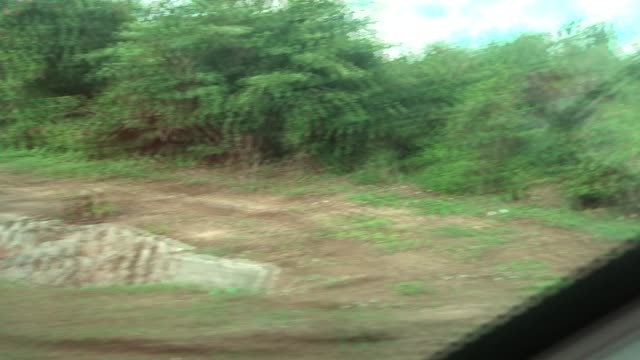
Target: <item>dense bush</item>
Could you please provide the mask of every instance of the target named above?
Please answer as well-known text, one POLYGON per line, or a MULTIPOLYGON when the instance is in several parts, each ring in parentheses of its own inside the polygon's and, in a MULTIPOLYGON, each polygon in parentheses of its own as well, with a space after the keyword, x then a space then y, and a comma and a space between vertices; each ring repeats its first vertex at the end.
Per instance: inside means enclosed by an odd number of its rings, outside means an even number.
POLYGON ((273 7, 271 1, 196 0, 143 2, 120 0, 0 0, 0 145, 103 157, 146 155, 188 158, 206 162, 254 164, 294 157, 312 158, 337 170, 352 172, 360 182, 373 183, 411 179, 427 189, 453 193, 507 193, 520 199, 531 185, 546 181, 560 182, 579 206, 634 204, 640 197, 640 126, 635 95, 640 88, 640 60, 638 56, 622 57, 615 55, 616 39, 606 23, 583 28, 571 24, 562 29, 563 39, 553 41, 542 34, 524 34, 514 39, 474 48, 435 43, 419 54, 390 59, 384 56, 385 45, 369 28, 370 20, 355 16, 342 0, 289 0, 286 6, 273 7))
POLYGON ((79 125, 67 120, 86 113, 87 100, 98 94, 104 85, 92 76, 96 66, 102 65, 89 62, 84 56, 91 52, 111 45, 123 25, 134 20, 132 4, 125 1, 97 0, 90 1, 78 0, 32 0, 28 1, 0 0, 0 109, 0 125, 3 129, 0 135, 0 145, 29 148, 50 147, 66 150, 66 144, 76 146, 79 138, 73 134, 67 135, 62 134, 67 127, 72 134, 79 125))

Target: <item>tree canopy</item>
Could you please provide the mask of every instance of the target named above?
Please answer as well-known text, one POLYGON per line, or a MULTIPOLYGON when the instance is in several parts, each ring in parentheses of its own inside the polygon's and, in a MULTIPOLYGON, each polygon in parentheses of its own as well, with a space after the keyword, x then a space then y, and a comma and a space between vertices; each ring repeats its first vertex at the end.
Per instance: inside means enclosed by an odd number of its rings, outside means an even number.
POLYGON ((321 162, 335 171, 356 173, 358 179, 369 182, 407 180, 434 191, 471 194, 508 193, 517 198, 524 196, 530 186, 544 182, 561 183, 570 197, 583 206, 622 205, 635 207, 640 199, 640 104, 634 99, 640 87, 640 56, 616 54, 617 40, 608 23, 584 27, 567 24, 562 38, 554 41, 543 34, 525 33, 510 41, 494 42, 478 48, 434 43, 415 56, 385 57, 386 44, 371 29, 372 20, 358 16, 343 0, 288 0, 284 6, 272 7, 272 1, 193 0, 188 2, 115 0, 0 0, 0 145, 4 147, 80 153, 87 157, 147 156, 186 157, 209 164, 261 164, 299 156, 321 162))

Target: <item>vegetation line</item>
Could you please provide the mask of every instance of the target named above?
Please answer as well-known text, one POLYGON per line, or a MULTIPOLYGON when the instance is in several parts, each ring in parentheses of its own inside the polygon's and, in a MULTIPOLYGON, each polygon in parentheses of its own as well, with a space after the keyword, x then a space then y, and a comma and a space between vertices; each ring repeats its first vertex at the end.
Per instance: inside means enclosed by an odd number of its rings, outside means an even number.
POLYGON ((573 23, 561 28, 557 39, 549 39, 545 34, 527 33, 508 41, 472 47, 434 43, 419 53, 391 58, 383 55, 390 45, 380 41, 369 19, 357 17, 343 0, 290 0, 286 5, 263 11, 269 2, 212 1, 207 2, 133 1, 8 0, 0 2, 0 37, 2 44, 0 75, 0 161, 17 167, 37 164, 26 158, 35 153, 58 163, 48 173, 81 174, 88 160, 103 159, 107 167, 95 167, 91 173, 103 176, 163 176, 150 163, 253 166, 293 161, 329 172, 347 174, 364 185, 406 181, 435 192, 467 195, 504 194, 517 200, 529 196, 531 189, 550 183, 562 185, 559 195, 580 208, 618 206, 634 213, 640 205, 640 170, 637 150, 640 146, 637 94, 640 87, 640 55, 619 55, 611 27, 604 23, 583 27, 573 23))

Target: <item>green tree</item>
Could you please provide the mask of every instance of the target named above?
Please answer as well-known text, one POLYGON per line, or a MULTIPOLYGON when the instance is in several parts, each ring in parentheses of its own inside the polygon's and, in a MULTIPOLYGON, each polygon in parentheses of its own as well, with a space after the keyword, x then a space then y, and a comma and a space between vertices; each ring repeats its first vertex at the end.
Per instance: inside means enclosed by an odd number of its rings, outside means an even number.
POLYGON ((531 165, 525 155, 530 151, 531 145, 539 135, 545 124, 532 116, 532 109, 526 98, 526 75, 544 66, 547 59, 546 45, 540 36, 524 35, 514 41, 506 44, 491 44, 487 47, 476 51, 470 59, 470 71, 466 74, 464 82, 454 90, 457 94, 448 98, 457 100, 446 110, 446 124, 432 141, 412 163, 424 168, 418 178, 423 185, 437 191, 483 193, 509 191, 516 199, 526 186, 526 181, 531 165))
POLYGON ((5 145, 30 148, 48 145, 63 147, 75 141, 65 138, 66 128, 70 129, 76 126, 64 120, 69 116, 74 116, 82 101, 93 96, 100 91, 102 85, 89 76, 93 70, 92 65, 82 56, 92 51, 108 46, 114 42, 115 35, 124 24, 132 20, 133 3, 126 1, 94 0, 33 0, 29 1, 3 0, 0 4, 0 46, 2 50, 0 54, 0 106, 6 109, 0 117, 0 124, 4 129, 0 137, 0 142, 5 145), (54 145, 59 139, 62 143, 54 145))
POLYGON ((190 154, 202 157, 248 161, 306 152, 347 164, 366 148, 367 133, 372 126, 364 101, 372 92, 379 91, 370 72, 380 62, 374 52, 383 48, 366 32, 367 20, 356 20, 341 1, 318 0, 314 1, 289 1, 287 7, 266 11, 262 2, 240 6, 230 2, 198 2, 173 8, 166 14, 134 25, 117 46, 101 53, 110 60, 99 72, 112 85, 98 100, 100 147, 147 153, 190 154))

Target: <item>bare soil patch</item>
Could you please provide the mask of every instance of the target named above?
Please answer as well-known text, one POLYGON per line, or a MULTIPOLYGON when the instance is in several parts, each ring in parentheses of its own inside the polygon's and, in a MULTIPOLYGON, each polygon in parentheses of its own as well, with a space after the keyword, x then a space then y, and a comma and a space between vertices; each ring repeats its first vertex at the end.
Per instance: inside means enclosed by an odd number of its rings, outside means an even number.
MULTIPOLYGON (((418 359, 426 352, 436 351, 443 341, 451 341, 454 333, 469 332, 474 324, 490 318, 525 299, 518 291, 523 282, 503 280, 500 265, 531 259, 543 263, 558 276, 568 274, 616 245, 594 241, 573 231, 545 226, 535 222, 515 221, 508 224, 511 232, 507 241, 487 248, 470 257, 460 257, 456 249, 472 249, 476 240, 443 236, 438 229, 456 227, 485 232, 506 226, 489 219, 460 216, 418 216, 405 209, 375 208, 348 202, 341 196, 289 196, 231 190, 214 184, 188 185, 175 181, 124 182, 120 181, 44 180, 0 172, 0 212, 13 212, 31 216, 55 217, 64 209, 66 197, 82 189, 101 188, 104 193, 104 200, 118 210, 102 221, 135 226, 183 241, 213 255, 244 258, 277 264, 283 270, 275 292, 269 299, 289 310, 366 308, 393 315, 395 324, 386 320, 378 324, 379 341, 365 336, 369 330, 356 332, 352 339, 342 333, 337 340, 322 334, 321 316, 317 316, 318 330, 311 334, 261 331, 199 343, 195 340, 179 345, 128 339, 95 342, 70 338, 63 342, 39 344, 43 351, 87 358, 79 353, 114 353, 137 354, 138 358, 199 359, 216 353, 222 358, 249 358, 259 353, 261 358, 293 359, 305 355, 310 359, 341 358, 346 354, 358 358, 381 358, 395 355, 399 358, 418 359), (339 221, 364 217, 388 219, 394 225, 383 231, 399 231, 398 238, 413 237, 426 240, 424 245, 399 251, 386 251, 368 238, 367 228, 355 235, 336 236, 339 221), (416 294, 412 296, 395 291, 392 284, 404 284, 416 294), (369 344, 376 342, 385 344, 367 348, 353 345, 357 343, 369 344)), ((19 340, 3 338, 0 342, 0 349, 19 340)), ((47 318, 33 319, 46 328, 47 318)), ((338 323, 329 327, 334 332, 340 327, 338 323)), ((117 355, 113 359, 134 358, 117 355)), ((75 321, 86 321, 80 314, 75 321)))

